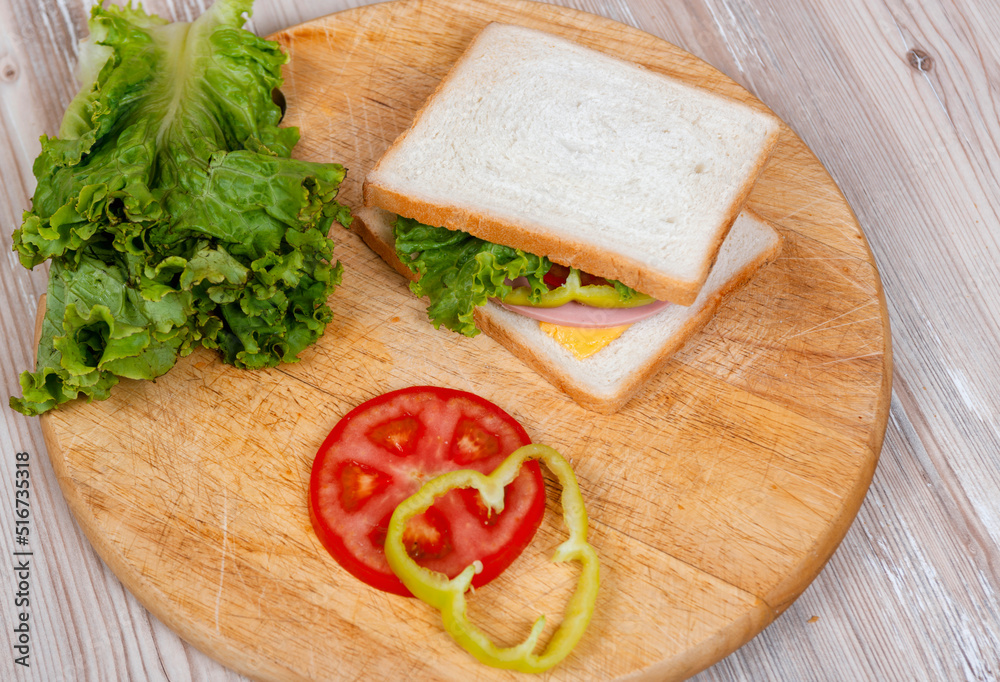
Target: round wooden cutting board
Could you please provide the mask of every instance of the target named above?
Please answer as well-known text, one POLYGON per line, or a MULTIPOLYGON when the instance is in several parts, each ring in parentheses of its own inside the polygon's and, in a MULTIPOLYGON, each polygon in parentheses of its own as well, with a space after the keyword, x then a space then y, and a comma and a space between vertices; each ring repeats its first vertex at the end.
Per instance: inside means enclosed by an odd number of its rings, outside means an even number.
MULTIPOLYGON (((546 676, 559 679, 682 678, 710 665, 756 635, 802 592, 833 553, 859 508, 875 468, 887 420, 891 367, 887 313, 876 268, 861 230, 838 188, 803 142, 786 126, 778 149, 750 198, 754 210, 778 227, 784 238, 783 254, 743 290, 616 416, 584 411, 484 335, 471 339, 433 329, 403 280, 349 231, 334 233, 345 279, 330 301, 336 317, 323 338, 294 364, 262 372, 237 371, 200 350, 155 382, 123 381, 106 402, 68 405, 41 418, 52 460, 75 516, 104 560, 150 610, 188 641, 240 672, 266 679, 503 679, 519 675, 483 667, 450 641, 433 610, 418 601, 376 592, 346 574, 324 551, 311 529, 305 497, 314 452, 339 417, 368 397, 409 385, 433 384, 469 390, 492 400, 519 419, 534 440, 554 446, 574 463, 591 519, 591 540, 601 559, 601 590, 593 623, 572 655, 546 676)), ((406 0, 347 11, 283 31, 275 37, 291 57, 286 69, 287 124, 302 128, 298 157, 343 163, 350 170, 341 198, 358 207, 362 179, 480 28, 493 19, 541 28, 761 107, 746 91, 692 55, 638 30, 584 13, 532 2, 406 0)), ((564 534, 554 487, 545 521, 532 547, 496 582, 476 592, 469 607, 484 629, 502 643, 520 641, 540 611, 556 622, 576 579, 575 568, 548 562, 564 534)))

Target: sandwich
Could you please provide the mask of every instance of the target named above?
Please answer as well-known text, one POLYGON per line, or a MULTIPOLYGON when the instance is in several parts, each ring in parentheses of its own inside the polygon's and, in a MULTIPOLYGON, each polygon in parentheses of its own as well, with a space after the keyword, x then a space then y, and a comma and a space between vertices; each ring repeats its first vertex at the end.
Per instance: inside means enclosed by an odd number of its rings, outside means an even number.
POLYGON ((751 279, 781 248, 777 232, 743 205, 778 140, 779 122, 770 114, 553 35, 520 26, 494 23, 484 27, 396 141, 364 179, 364 208, 355 211, 357 228, 368 245, 410 280, 412 291, 429 299, 430 322, 470 336, 483 330, 583 406, 604 413, 617 411, 716 311, 723 298, 751 279))

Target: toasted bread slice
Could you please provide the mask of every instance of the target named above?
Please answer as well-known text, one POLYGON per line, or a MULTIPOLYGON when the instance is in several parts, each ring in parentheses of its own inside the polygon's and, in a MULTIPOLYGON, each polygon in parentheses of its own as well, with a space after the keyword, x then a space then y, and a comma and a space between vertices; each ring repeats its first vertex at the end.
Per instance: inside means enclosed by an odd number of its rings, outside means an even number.
MULTIPOLYGON (((780 251, 781 237, 773 227, 746 208, 739 216, 723 244, 713 268, 692 306, 671 305, 657 314, 631 326, 618 338, 592 356, 580 360, 541 329, 538 322, 510 311, 492 302, 475 310, 475 319, 477 326, 582 406, 601 413, 615 413, 693 336, 714 316, 724 298, 747 283, 762 266, 774 258, 780 251)), ((392 222, 396 216, 381 209, 362 208, 355 211, 355 221, 352 227, 374 251, 402 275, 412 280, 416 277, 398 258, 395 252, 392 222)))
POLYGON ((622 283, 657 298, 687 305, 695 301, 723 241, 776 144, 780 122, 771 114, 545 32, 496 22, 483 29, 415 117, 411 127, 398 138, 364 180, 364 202, 433 226, 462 230, 491 242, 514 247, 622 283))

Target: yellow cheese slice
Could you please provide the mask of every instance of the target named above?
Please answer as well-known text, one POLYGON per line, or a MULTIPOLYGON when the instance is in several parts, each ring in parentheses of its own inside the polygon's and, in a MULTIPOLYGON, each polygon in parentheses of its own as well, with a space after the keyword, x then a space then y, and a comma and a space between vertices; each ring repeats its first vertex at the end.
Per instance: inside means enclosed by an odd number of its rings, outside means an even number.
POLYGON ((602 328, 583 328, 557 325, 545 322, 539 322, 540 329, 551 337, 558 343, 569 350, 576 358, 582 360, 594 354, 622 335, 631 325, 629 324, 614 327, 602 328))

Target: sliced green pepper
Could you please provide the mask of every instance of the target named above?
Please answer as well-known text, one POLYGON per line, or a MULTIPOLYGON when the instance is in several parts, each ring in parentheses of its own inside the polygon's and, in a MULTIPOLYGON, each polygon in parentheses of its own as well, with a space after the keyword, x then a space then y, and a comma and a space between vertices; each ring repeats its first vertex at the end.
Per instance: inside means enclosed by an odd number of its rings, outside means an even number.
POLYGON ((543 672, 562 661, 580 640, 593 614, 599 583, 599 563, 595 550, 587 543, 588 520, 580 490, 570 464, 557 452, 548 446, 533 444, 515 450, 490 476, 471 470, 457 470, 439 476, 425 483, 419 491, 398 505, 391 518, 385 543, 385 553, 390 567, 416 597, 441 611, 444 627, 457 643, 481 662, 494 667, 533 673, 543 672), (521 644, 507 648, 498 647, 468 619, 465 594, 474 575, 483 568, 477 560, 452 580, 444 574, 420 566, 409 556, 401 540, 408 521, 428 509, 436 499, 453 489, 473 487, 479 491, 486 505, 498 513, 503 508, 504 488, 514 480, 524 462, 533 459, 541 460, 561 483, 563 516, 570 537, 558 547, 553 557, 554 562, 579 561, 582 569, 577 588, 567 604, 562 622, 541 655, 533 654, 545 624, 544 614, 536 620, 529 635, 521 644))
POLYGON ((503 302, 512 305, 521 305, 544 308, 556 307, 575 301, 592 307, 605 308, 631 308, 655 302, 654 297, 629 290, 622 285, 622 289, 629 291, 632 295, 623 298, 621 290, 612 284, 582 284, 579 269, 571 268, 565 283, 540 295, 533 294, 531 287, 525 286, 514 288, 503 298, 503 302))

